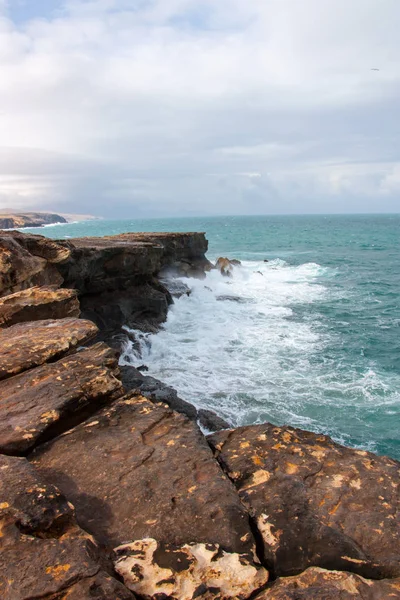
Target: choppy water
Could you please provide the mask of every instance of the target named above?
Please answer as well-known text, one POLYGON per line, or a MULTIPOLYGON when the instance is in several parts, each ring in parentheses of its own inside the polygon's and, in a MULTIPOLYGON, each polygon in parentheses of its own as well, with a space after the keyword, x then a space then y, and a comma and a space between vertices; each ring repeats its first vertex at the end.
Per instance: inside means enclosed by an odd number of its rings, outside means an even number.
POLYGON ((345 216, 227 217, 203 219, 120 221, 99 221, 44 228, 41 232, 51 237, 110 234, 125 231, 205 231, 210 242, 209 258, 213 259, 221 255, 241 259, 243 264, 229 281, 215 272, 209 274, 206 281, 188 280, 193 294, 177 299, 162 332, 148 336, 148 345, 143 345, 144 357, 133 361, 148 364, 151 374, 176 388, 181 396, 199 406, 211 408, 237 425, 270 421, 277 424, 285 423, 329 434, 341 442, 400 458, 400 215, 386 216, 345 216))

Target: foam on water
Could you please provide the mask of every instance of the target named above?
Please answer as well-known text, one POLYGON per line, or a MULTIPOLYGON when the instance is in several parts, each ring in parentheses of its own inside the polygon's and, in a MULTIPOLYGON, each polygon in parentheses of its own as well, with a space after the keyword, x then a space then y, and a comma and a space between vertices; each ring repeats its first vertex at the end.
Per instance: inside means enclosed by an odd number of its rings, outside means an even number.
POLYGON ((322 355, 330 340, 329 332, 320 333, 318 322, 297 318, 293 308, 306 304, 321 302, 329 292, 320 281, 335 275, 334 270, 311 263, 291 267, 280 259, 268 263, 245 261, 241 267, 236 268, 232 279, 223 278, 216 270, 209 273, 205 281, 185 280, 192 289, 191 296, 182 296, 172 307, 163 330, 159 334, 142 335, 141 357, 129 346, 122 358, 122 362, 132 363, 145 362, 151 374, 177 389, 181 396, 198 407, 212 408, 235 425, 271 420, 276 423, 289 423, 341 436, 329 422, 330 394, 334 399, 334 408, 338 409, 338 401, 353 388, 353 394, 368 398, 370 387, 382 386, 371 373, 345 381, 333 376, 330 365, 315 359, 322 355), (323 400, 325 418, 321 418, 319 407, 323 400))

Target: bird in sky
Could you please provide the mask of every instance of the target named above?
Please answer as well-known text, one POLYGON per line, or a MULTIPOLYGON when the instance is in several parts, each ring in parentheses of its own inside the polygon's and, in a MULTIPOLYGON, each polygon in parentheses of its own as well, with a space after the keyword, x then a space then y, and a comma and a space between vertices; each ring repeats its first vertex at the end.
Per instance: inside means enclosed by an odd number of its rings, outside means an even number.
POLYGON ((378 68, 371 68, 371 71, 380 71, 380 69, 378 68))

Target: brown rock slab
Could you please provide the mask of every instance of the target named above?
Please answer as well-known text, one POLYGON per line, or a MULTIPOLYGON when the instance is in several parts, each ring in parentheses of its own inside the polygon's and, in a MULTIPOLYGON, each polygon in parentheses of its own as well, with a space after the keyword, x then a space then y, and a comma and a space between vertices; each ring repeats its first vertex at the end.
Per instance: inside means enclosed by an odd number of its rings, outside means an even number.
POLYGON ((34 287, 0 298, 0 327, 8 327, 23 322, 53 319, 59 319, 71 317, 79 317, 80 311, 79 304, 76 291, 68 289, 56 289, 53 287, 34 287))
POLYGON ((71 431, 38 449, 30 456, 33 463, 48 480, 55 482, 76 507, 79 523, 109 549, 150 537, 159 543, 177 546, 195 543, 217 544, 226 552, 253 556, 254 542, 249 526, 248 517, 232 484, 223 473, 196 424, 162 404, 155 404, 136 393, 132 393, 97 414, 71 431))
POLYGON ((55 265, 67 259, 70 254, 70 250, 42 236, 26 235, 15 231, 9 232, 2 231, 0 235, 0 295, 4 296, 36 285, 61 285, 63 278, 55 265))
POLYGON ((365 579, 360 576, 345 572, 329 571, 318 568, 310 568, 298 576, 278 579, 275 583, 260 594, 256 596, 256 600, 384 600, 391 600, 400 599, 400 579, 375 581, 365 579))
POLYGON ((115 549, 116 558, 115 565, 116 570, 123 578, 125 585, 143 598, 157 600, 160 596, 178 600, 210 599, 215 598, 222 600, 236 599, 245 600, 254 592, 263 587, 268 582, 268 572, 262 567, 250 562, 245 555, 224 552, 217 544, 187 544, 180 547, 159 544, 155 539, 144 539, 115 549))
POLYGON ((400 496, 399 492, 400 474, 400 463, 385 457, 379 457, 367 452, 343 447, 333 442, 329 437, 295 429, 264 424, 214 434, 208 438, 223 468, 235 484, 243 503, 248 509, 262 537, 266 563, 278 575, 294 575, 311 566, 355 572, 366 577, 380 579, 400 576, 400 496))
MULTIPOLYGON (((97 546, 93 539, 77 526, 73 507, 55 487, 44 482, 38 475, 26 459, 6 456, 0 456, 0 597, 4 600, 17 600, 73 598, 76 586, 87 588, 89 583, 97 580, 104 586, 111 586, 110 577, 102 570, 102 566, 107 567, 107 559, 101 555, 97 546)), ((96 597, 111 600, 119 596, 102 595, 96 597)), ((126 594, 119 597, 124 600, 131 597, 126 589, 126 594)), ((91 598, 88 593, 79 598, 91 598)), ((115 581, 116 590, 122 585, 115 581)))
POLYGON ((96 325, 90 321, 74 318, 65 318, 67 319, 37 321, 17 324, 5 329, 0 330, 0 381, 8 378, 45 363, 60 358, 78 346, 83 345, 97 334, 98 330, 96 325))
POLYGON ((113 400, 122 395, 123 389, 121 382, 115 377, 119 373, 115 353, 102 342, 90 348, 64 358, 54 363, 41 366, 0 383, 0 452, 8 454, 23 454, 45 439, 48 439, 76 424, 77 420, 85 418, 104 404, 113 400))
POLYGON ((54 596, 43 598, 43 600, 134 600, 135 596, 121 583, 114 578, 101 571, 96 576, 81 580, 67 589, 62 591, 54 596))

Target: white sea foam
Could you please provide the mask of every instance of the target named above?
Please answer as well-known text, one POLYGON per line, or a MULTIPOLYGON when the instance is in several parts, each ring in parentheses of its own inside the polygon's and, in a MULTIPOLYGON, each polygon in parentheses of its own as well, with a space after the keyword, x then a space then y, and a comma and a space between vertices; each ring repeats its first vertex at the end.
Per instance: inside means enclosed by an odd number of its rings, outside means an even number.
POLYGON ((181 397, 199 407, 212 409, 235 425, 269 421, 289 424, 331 434, 342 442, 352 437, 351 424, 343 438, 341 420, 358 419, 362 410, 369 406, 374 411, 376 401, 390 405, 396 400, 372 369, 361 374, 353 370, 343 372, 326 351, 335 335, 323 327, 318 312, 318 304, 330 299, 333 291, 323 283, 336 275, 335 271, 313 263, 291 266, 279 259, 268 263, 246 261, 234 270, 232 279, 223 278, 216 270, 209 273, 204 281, 189 279, 184 281, 193 290, 190 296, 183 295, 171 308, 166 324, 158 334, 140 334, 141 355, 130 345, 122 356, 121 363, 147 364, 150 374, 175 388, 181 397), (306 304, 313 304, 313 311, 302 311, 306 304))

